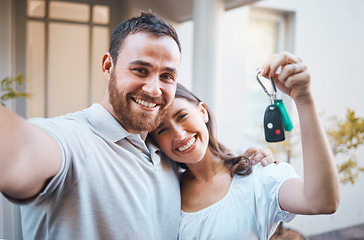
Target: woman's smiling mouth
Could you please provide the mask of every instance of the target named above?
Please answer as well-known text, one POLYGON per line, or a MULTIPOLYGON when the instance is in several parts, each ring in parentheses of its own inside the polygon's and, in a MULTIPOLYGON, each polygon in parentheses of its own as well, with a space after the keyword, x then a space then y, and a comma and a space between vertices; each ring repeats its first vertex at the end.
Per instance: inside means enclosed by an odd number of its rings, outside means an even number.
POLYGON ((194 136, 182 146, 178 147, 177 150, 181 152, 188 150, 196 141, 196 136, 194 136))

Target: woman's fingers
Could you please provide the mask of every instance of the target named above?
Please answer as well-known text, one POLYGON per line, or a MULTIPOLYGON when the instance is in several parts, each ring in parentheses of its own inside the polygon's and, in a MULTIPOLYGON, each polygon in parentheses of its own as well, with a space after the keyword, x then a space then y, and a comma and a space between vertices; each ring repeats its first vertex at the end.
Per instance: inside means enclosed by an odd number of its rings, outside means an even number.
POLYGON ((308 69, 306 65, 302 62, 302 59, 290 53, 286 52, 281 53, 272 55, 261 67, 260 75, 264 77, 273 79, 278 89, 284 93, 290 96, 295 100, 300 99, 303 101, 306 96, 309 96, 310 74, 308 73, 308 69))
MULTIPOLYGON (((302 60, 298 57, 290 53, 286 52, 282 52, 282 53, 273 55, 269 58, 268 58, 266 62, 262 65, 260 74, 265 77, 272 77, 276 76, 277 72, 280 67, 282 67, 281 72, 285 66, 289 65, 294 63, 295 64, 302 62, 302 60)), ((290 68, 294 69, 294 65, 293 64, 290 68)))
POLYGON ((252 160, 256 154, 258 150, 254 147, 251 147, 245 151, 243 155, 243 156, 251 161, 253 165, 257 164, 252 160))
POLYGON ((260 161, 262 165, 265 166, 266 166, 272 163, 276 162, 276 160, 270 148, 263 148, 258 150, 257 151, 257 152, 253 158, 252 157, 252 162, 259 163, 260 161))

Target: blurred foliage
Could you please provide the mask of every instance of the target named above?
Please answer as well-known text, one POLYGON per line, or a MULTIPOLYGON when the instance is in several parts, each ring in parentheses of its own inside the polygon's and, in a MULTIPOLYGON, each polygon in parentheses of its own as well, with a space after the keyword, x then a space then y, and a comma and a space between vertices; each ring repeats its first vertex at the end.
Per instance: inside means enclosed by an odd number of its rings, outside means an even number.
POLYGON ((334 154, 336 156, 340 155, 344 157, 345 161, 341 164, 338 165, 338 170, 341 175, 341 182, 345 184, 349 183, 354 184, 360 173, 364 173, 364 167, 359 165, 357 158, 355 154, 356 149, 364 143, 364 118, 357 117, 354 110, 347 109, 346 118, 345 120, 340 120, 336 118, 333 118, 334 125, 331 129, 326 131, 334 154))
MULTIPOLYGON (((364 166, 360 165, 355 154, 357 149, 364 144, 364 118, 358 117, 355 115, 355 111, 348 109, 344 120, 340 120, 335 117, 330 118, 332 125, 326 132, 333 152, 336 157, 340 157, 340 159, 344 159, 342 163, 337 165, 339 176, 340 174, 340 180, 344 185, 349 183, 354 184, 360 173, 364 173, 364 166)), ((300 145, 300 132, 294 128, 292 132, 286 132, 286 140, 278 143, 267 143, 268 147, 271 148, 274 154, 285 153, 287 158, 286 162, 290 162, 291 158, 299 154, 299 150, 297 149, 300 145)))
POLYGON ((15 78, 11 77, 6 78, 1 81, 0 84, 0 104, 4 106, 5 105, 5 101, 11 99, 19 97, 23 97, 26 98, 30 97, 30 94, 22 91, 19 91, 15 90, 15 86, 17 85, 20 87, 24 86, 26 79, 19 73, 15 78))

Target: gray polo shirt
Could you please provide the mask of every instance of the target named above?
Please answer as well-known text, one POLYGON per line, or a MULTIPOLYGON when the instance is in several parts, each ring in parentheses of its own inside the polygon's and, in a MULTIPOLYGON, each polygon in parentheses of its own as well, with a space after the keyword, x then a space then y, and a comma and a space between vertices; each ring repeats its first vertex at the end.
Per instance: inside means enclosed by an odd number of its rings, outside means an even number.
POLYGON ((178 226, 180 215, 180 194, 176 168, 175 164, 170 161, 154 146, 150 143, 145 144, 138 134, 131 134, 124 130, 106 109, 99 104, 94 104, 89 108, 82 111, 51 119, 33 119, 29 121, 37 125, 52 135, 58 143, 62 151, 63 157, 62 165, 59 171, 46 187, 35 199, 21 207, 24 239, 126 239, 142 239, 169 240, 177 238, 178 226))

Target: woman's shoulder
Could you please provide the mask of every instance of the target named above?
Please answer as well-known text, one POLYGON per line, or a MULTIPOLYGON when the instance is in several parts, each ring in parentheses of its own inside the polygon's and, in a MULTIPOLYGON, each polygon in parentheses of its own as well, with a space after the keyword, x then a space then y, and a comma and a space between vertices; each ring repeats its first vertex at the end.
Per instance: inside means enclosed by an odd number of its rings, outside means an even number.
POLYGON ((289 163, 283 162, 278 164, 272 163, 265 167, 260 164, 253 166, 251 174, 242 176, 238 175, 234 176, 235 180, 235 186, 236 184, 238 189, 244 185, 244 189, 246 189, 248 183, 251 188, 260 188, 267 185, 272 186, 280 183, 289 178, 293 178, 300 177, 296 173, 293 167, 289 163))
POLYGON ((275 175, 282 174, 291 174, 295 173, 295 171, 292 165, 288 163, 284 162, 280 162, 282 163, 272 163, 266 166, 265 167, 260 164, 253 166, 252 172, 254 175, 261 174, 271 174, 275 175))

